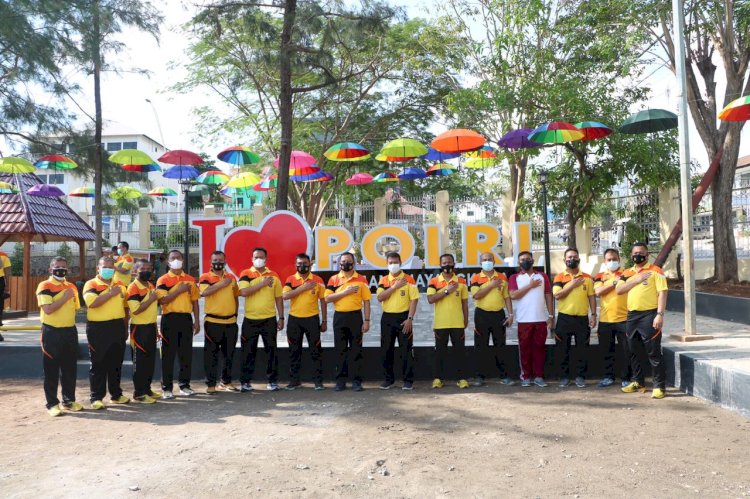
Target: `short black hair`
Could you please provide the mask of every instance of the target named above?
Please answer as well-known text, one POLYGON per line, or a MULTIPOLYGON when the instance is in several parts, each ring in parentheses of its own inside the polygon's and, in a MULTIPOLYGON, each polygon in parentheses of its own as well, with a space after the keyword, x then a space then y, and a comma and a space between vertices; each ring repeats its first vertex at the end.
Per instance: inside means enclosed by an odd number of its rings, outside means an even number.
POLYGON ((121 245, 125 247, 127 249, 129 249, 129 244, 125 241, 120 241, 118 244, 118 246, 121 245))
POLYGON ((402 261, 400 255, 398 252, 389 252, 385 255, 386 259, 386 260, 390 258, 397 258, 400 264, 402 261))
POLYGON ((340 254, 338 259, 341 260, 341 257, 346 256, 350 256, 354 262, 355 261, 356 261, 354 254, 350 252, 344 252, 340 254))
POLYGON ((445 254, 440 255, 439 259, 440 261, 445 257, 450 257, 454 263, 455 265, 455 259, 454 255, 449 253, 445 253, 445 254))
POLYGON ((253 253, 257 251, 259 251, 263 252, 265 257, 267 257, 267 251, 265 248, 261 247, 255 247, 252 252, 253 253))
POLYGON ((603 256, 606 257, 608 253, 612 253, 616 254, 619 259, 620 255, 620 254, 618 250, 614 248, 609 248, 604 251, 603 256))
POLYGON ((646 242, 641 241, 637 241, 632 244, 631 249, 638 247, 642 247, 646 249, 648 252, 648 246, 646 242))
POLYGON ((305 253, 300 253, 296 255, 295 259, 305 259, 309 261, 311 261, 311 259, 309 255, 305 253))
POLYGON ((179 255, 184 258, 184 256, 182 252, 180 250, 176 249, 173 249, 169 251, 167 255, 168 256, 174 253, 178 254, 179 255))
POLYGON ((567 256, 567 253, 573 251, 580 255, 580 254, 577 248, 575 247, 568 247, 564 252, 564 257, 567 256))
POLYGON ((212 256, 218 255, 221 256, 226 256, 224 252, 219 250, 215 250, 217 251, 212 252, 211 255, 212 256))
POLYGON ((139 268, 145 264, 151 264, 151 261, 147 259, 143 258, 139 258, 135 260, 133 269, 134 268, 135 269, 139 268))
POLYGON ((117 253, 118 248, 116 247, 118 246, 112 246, 111 251, 111 252, 116 253, 117 253))
POLYGON ((532 252, 524 250, 518 253, 517 257, 519 260, 522 256, 527 255, 531 257, 533 260, 533 256, 532 252))

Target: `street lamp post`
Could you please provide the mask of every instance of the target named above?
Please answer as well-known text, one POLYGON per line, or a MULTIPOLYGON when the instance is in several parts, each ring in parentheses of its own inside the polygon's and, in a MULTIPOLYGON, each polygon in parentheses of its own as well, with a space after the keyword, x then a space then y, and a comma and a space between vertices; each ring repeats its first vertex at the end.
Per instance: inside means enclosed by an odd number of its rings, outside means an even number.
POLYGON ((543 228, 544 246, 545 268, 545 272, 551 280, 550 251, 548 219, 547 188, 548 172, 542 169, 539 173, 539 180, 541 187, 543 210, 543 220, 544 224, 543 228))
POLYGON ((189 273, 189 215, 188 198, 191 187, 194 184, 191 179, 182 178, 178 180, 184 197, 184 264, 183 270, 187 273, 189 273))

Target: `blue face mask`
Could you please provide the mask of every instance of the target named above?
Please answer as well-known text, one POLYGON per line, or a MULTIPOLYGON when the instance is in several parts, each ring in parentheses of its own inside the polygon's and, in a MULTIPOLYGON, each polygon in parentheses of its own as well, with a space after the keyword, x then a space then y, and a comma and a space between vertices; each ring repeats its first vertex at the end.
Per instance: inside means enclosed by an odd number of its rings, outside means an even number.
POLYGON ((100 277, 103 279, 107 280, 111 279, 114 275, 115 272, 113 268, 102 268, 100 271, 100 277))
POLYGON ((493 270, 494 266, 494 262, 490 261, 483 261, 482 263, 481 261, 481 266, 482 270, 489 272, 489 271, 493 270))

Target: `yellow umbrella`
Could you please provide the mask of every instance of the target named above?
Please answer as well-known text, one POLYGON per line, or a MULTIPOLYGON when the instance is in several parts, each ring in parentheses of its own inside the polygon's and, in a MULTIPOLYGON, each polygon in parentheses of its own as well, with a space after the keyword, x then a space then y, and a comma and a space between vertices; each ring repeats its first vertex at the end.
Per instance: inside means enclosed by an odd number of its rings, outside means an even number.
POLYGON ((230 178, 224 187, 237 188, 244 189, 251 188, 262 181, 260 176, 252 172, 244 172, 230 178))

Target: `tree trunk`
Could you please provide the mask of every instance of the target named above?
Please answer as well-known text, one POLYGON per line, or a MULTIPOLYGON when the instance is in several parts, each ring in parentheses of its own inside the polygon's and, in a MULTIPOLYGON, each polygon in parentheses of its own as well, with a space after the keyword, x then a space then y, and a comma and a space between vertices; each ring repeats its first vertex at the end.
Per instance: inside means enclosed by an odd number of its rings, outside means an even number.
POLYGON ((102 129, 103 125, 101 95, 101 58, 100 9, 98 0, 94 0, 92 4, 93 9, 92 16, 93 39, 92 50, 94 85, 95 111, 95 127, 94 140, 95 144, 94 173, 95 195, 94 199, 95 213, 95 255, 98 261, 102 254, 102 184, 103 166, 102 129))
POLYGON ((729 127, 724 143, 724 152, 718 172, 711 187, 713 224, 714 260, 715 268, 714 277, 720 282, 738 282, 738 266, 736 244, 734 234, 735 223, 733 219, 733 199, 732 192, 734 184, 736 167, 739 154, 740 136, 740 127, 734 124, 729 127))
POLYGON ((576 231, 576 226, 579 219, 575 213, 573 197, 571 197, 571 202, 569 203, 568 212, 566 216, 566 220, 568 224, 568 239, 566 243, 568 247, 573 248, 577 248, 576 231))
POLYGON ((290 159, 292 149, 293 115, 292 68, 292 33, 295 20, 297 0, 286 0, 284 10, 280 52, 280 80, 279 113, 281 129, 281 135, 279 157, 278 178, 276 196, 276 210, 286 210, 288 206, 289 173, 290 159))
POLYGON ((519 158, 517 158, 510 162, 511 187, 513 218, 516 223, 522 219, 519 211, 519 207, 524 198, 524 189, 528 157, 524 154, 519 158))

